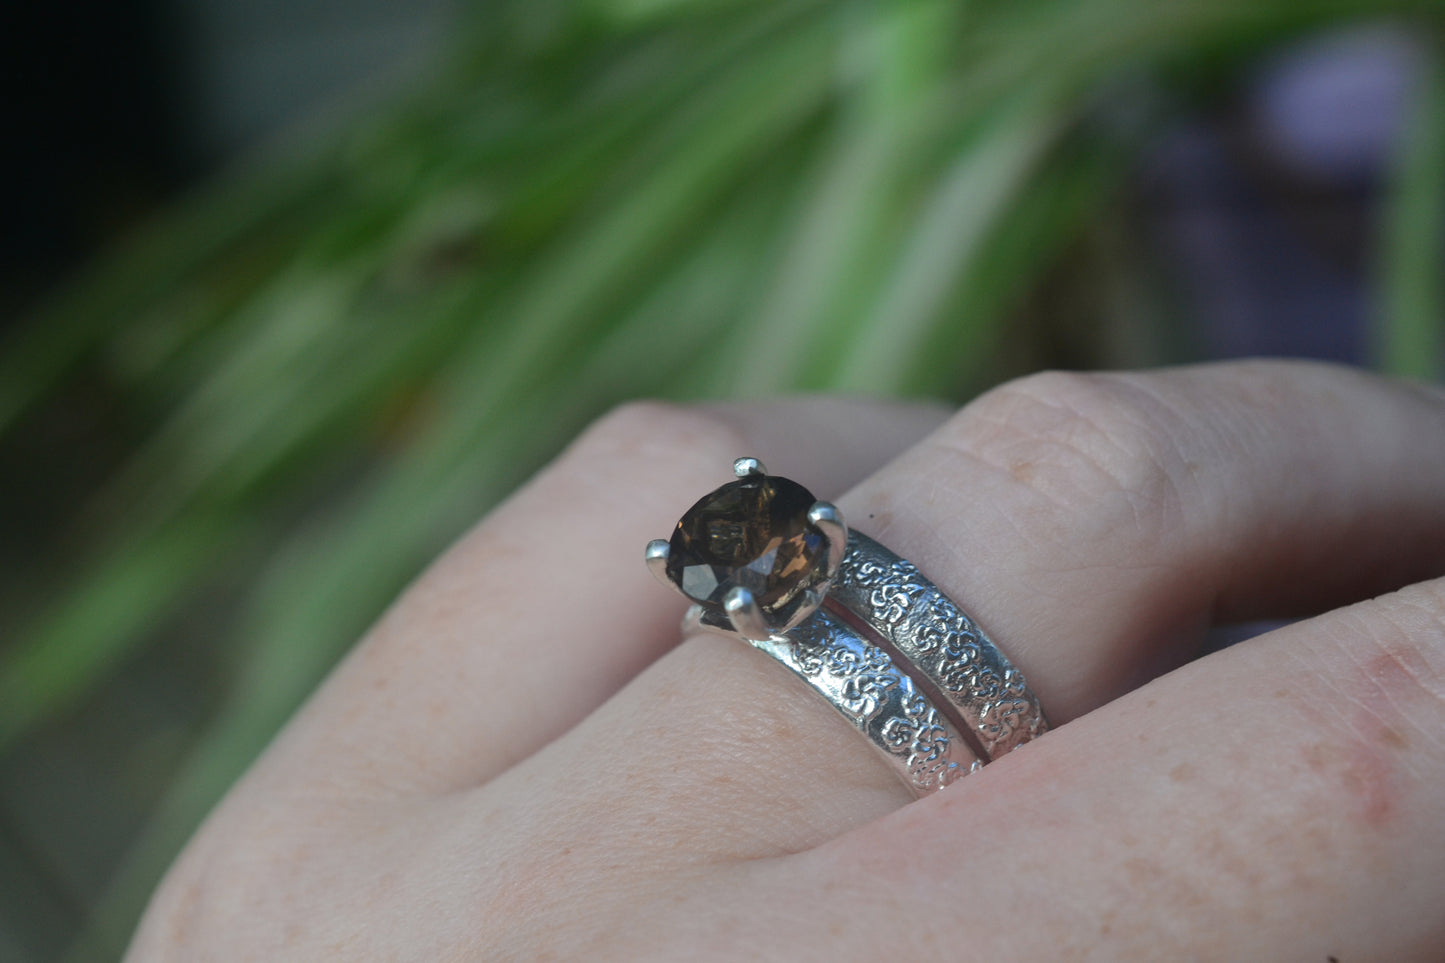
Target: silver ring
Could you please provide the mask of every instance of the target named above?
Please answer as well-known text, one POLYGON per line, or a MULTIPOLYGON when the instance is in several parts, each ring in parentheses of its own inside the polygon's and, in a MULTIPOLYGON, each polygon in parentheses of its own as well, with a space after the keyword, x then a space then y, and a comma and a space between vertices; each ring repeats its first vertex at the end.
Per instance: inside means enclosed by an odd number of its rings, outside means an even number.
MULTIPOLYGON (((879 645, 869 642, 824 608, 819 610, 785 633, 746 641, 782 664, 827 701, 842 716, 869 741, 898 776, 919 798, 943 787, 983 763, 973 758, 957 727, 879 645)), ((683 623, 687 632, 706 627, 694 618, 683 623)))
POLYGON ((705 629, 741 638, 793 671, 865 735, 916 795, 928 794, 1048 729, 1040 706, 1021 676, 971 618, 911 564, 860 533, 850 532, 838 510, 789 479, 769 475, 757 459, 741 458, 734 463, 735 480, 699 500, 680 520, 671 539, 649 542, 645 559, 655 575, 694 602, 684 620, 684 632, 705 629), (977 757, 968 762, 965 747, 977 757))
POLYGON ((849 611, 877 633, 936 687, 975 738, 984 758, 992 760, 1045 732, 1049 726, 1038 701, 1019 672, 969 616, 910 563, 855 530, 848 535, 848 548, 826 600, 849 611))

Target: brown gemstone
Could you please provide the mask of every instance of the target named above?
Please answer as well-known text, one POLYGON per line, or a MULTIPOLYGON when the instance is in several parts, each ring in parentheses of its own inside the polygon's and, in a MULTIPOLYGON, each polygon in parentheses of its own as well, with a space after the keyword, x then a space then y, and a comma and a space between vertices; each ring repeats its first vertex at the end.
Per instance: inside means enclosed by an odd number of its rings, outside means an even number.
POLYGON ((827 553, 826 540, 808 523, 807 514, 816 499, 806 488, 788 479, 754 473, 723 486, 700 500, 682 517, 670 541, 666 570, 669 579, 691 598, 702 603, 720 606, 729 590, 738 585, 749 589, 765 612, 782 612, 809 586, 822 579, 827 553))

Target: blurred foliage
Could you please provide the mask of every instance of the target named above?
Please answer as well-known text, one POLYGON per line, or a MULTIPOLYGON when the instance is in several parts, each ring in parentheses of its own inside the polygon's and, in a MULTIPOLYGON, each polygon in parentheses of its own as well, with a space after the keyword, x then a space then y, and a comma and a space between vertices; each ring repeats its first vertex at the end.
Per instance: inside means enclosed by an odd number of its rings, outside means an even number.
MULTIPOLYGON (((7 578, 0 600, 0 752, 16 751, 83 707, 124 669, 176 634, 221 653, 223 701, 207 707, 152 786, 135 790, 153 815, 102 893, 73 958, 114 957, 163 867, 206 811, 352 641, 427 559, 601 410, 627 396, 716 397, 818 389, 956 397, 1050 358, 1050 324, 1028 308, 1047 289, 1099 361, 1142 359, 1110 331, 1122 314, 1166 345, 1169 311, 1137 258, 1119 254, 1120 187, 1140 144, 1178 102, 1217 89, 1266 46, 1349 17, 1406 16, 1433 37, 1445 16, 1438 3, 1269 0, 874 2, 859 0, 520 0, 473 5, 446 56, 402 98, 220 179, 96 265, 22 326, 0 354, 0 440, 44 438, 68 405, 98 409, 106 440, 91 467, 57 488, 63 526, 7 578)), ((1445 199, 1445 105, 1437 76, 1422 99, 1383 234, 1381 356, 1395 369, 1423 374, 1440 354, 1440 211, 1445 199)))

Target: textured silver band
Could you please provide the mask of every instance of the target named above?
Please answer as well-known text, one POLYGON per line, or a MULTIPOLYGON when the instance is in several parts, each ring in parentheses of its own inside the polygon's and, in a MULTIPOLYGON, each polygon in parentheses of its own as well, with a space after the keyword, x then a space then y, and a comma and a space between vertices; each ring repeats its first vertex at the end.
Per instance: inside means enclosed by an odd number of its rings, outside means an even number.
POLYGON ((851 530, 841 567, 827 594, 827 602, 843 607, 876 632, 922 675, 931 680, 974 736, 990 761, 1046 731, 1048 724, 1039 703, 1020 673, 967 614, 908 562, 866 536, 851 530))
POLYGON ((920 797, 943 787, 979 765, 954 725, 914 684, 907 673, 900 670, 886 651, 861 637, 838 617, 821 609, 785 634, 749 642, 785 666, 821 695, 874 745, 907 786, 920 797))

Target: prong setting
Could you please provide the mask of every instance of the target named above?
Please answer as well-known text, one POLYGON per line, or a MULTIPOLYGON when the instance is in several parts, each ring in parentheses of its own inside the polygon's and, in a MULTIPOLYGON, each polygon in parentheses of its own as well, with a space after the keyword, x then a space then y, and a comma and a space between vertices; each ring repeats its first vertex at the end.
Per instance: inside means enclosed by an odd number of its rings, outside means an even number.
POLYGON ((670 551, 670 543, 664 539, 653 539, 647 544, 645 552, 645 560, 648 568, 657 580, 665 585, 672 585, 666 574, 666 569, 670 551))
POLYGON ((654 539, 646 546, 645 561, 655 577, 695 603, 689 610, 683 631, 701 628, 727 633, 757 644, 784 639, 781 635, 810 616, 820 605, 844 555, 848 530, 835 506, 816 499, 805 487, 789 479, 771 475, 757 458, 742 457, 732 463, 736 479, 699 500, 679 521, 670 540, 654 539))
POLYGON ((764 614, 752 592, 741 586, 734 586, 724 598, 723 608, 735 632, 744 638, 753 641, 763 641, 771 636, 764 614))
POLYGON ((810 507, 807 514, 808 523, 822 533, 828 544, 828 552, 825 571, 826 578, 830 580, 837 574, 846 550, 848 532, 846 524, 839 510, 831 503, 819 500, 810 507))

